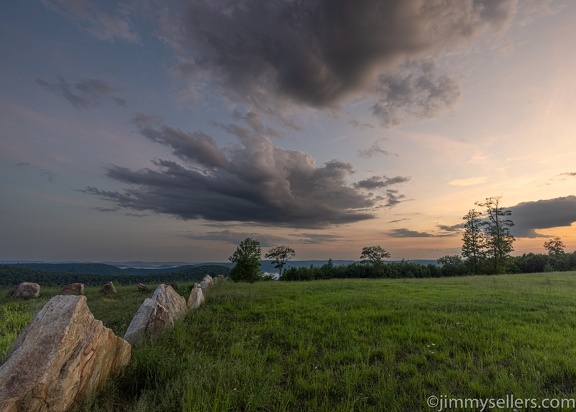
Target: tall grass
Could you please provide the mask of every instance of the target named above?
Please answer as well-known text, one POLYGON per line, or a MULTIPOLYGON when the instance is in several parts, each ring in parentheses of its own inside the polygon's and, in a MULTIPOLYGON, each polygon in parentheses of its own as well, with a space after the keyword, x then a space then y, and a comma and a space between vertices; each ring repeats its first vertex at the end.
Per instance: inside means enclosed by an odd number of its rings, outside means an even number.
POLYGON ((87 401, 79 410, 176 411, 407 411, 430 410, 425 401, 430 395, 475 398, 492 398, 512 395, 518 398, 576 398, 576 273, 563 273, 410 280, 336 280, 300 283, 264 282, 250 285, 229 283, 219 285, 209 293, 206 304, 159 338, 133 349, 133 362, 97 396, 87 401))

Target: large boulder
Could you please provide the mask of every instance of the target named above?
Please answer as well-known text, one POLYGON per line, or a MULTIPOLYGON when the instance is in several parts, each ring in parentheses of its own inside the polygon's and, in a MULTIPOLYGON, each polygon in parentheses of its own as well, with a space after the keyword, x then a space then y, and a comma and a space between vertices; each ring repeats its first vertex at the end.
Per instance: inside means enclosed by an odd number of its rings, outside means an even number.
POLYGON ((205 281, 211 286, 214 284, 214 279, 208 274, 207 273, 203 279, 205 281))
POLYGON ((8 292, 8 296, 19 298, 29 299, 34 298, 38 298, 40 295, 40 286, 36 283, 26 282, 22 282, 14 287, 8 292))
POLYGON ((196 309, 198 308, 204 303, 205 299, 203 295, 203 293, 202 288, 198 287, 194 287, 191 291, 187 303, 188 308, 192 309, 196 309))
POLYGON ((140 292, 148 292, 149 290, 148 286, 144 285, 146 284, 138 283, 136 286, 137 290, 140 292))
POLYGON ((169 285, 161 284, 157 288, 154 292, 151 298, 157 302, 165 308, 175 320, 178 319, 183 318, 186 314, 188 310, 187 304, 185 299, 180 295, 169 285))
POLYGON ((85 296, 75 296, 57 295, 50 300, 35 317, 18 339, 8 359, 0 368, 0 410, 4 412, 31 411, 65 411, 81 400, 112 374, 124 367, 130 361, 131 347, 124 339, 118 337, 100 321, 95 319, 87 306, 85 296))
POLYGON ((60 290, 60 294, 65 295, 83 295, 84 293, 84 284, 80 283, 73 283, 66 286, 60 290))
POLYGON ((174 326, 174 320, 166 308, 151 298, 147 298, 138 310, 131 322, 123 338, 133 345, 138 343, 144 339, 156 336, 168 328, 174 326))
POLYGON ((107 294, 116 294, 117 292, 117 291, 112 281, 111 281, 103 285, 99 291, 100 293, 107 294))

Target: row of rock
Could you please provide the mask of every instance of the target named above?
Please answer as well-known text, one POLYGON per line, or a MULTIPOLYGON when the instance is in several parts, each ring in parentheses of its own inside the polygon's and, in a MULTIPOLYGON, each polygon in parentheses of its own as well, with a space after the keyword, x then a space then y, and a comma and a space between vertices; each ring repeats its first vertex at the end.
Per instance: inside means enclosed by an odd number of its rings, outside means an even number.
MULTIPOLYGON (((22 282, 12 288, 8 293, 8 297, 22 298, 27 299, 38 298, 40 295, 40 284, 29 282, 22 282)), ((62 288, 59 293, 61 295, 84 295, 84 284, 80 283, 72 283, 62 288)), ((219 275, 214 279, 207 274, 200 284, 201 288, 208 288, 216 281, 220 281, 226 279, 223 275, 219 275), (208 283, 207 278, 211 279, 208 283)), ((114 282, 109 282, 103 285, 99 291, 106 294, 110 293, 113 294, 118 293, 113 283, 114 282)), ((148 286, 138 282, 136 289, 141 292, 148 292, 149 290, 148 286)), ((171 283, 170 286, 177 291, 178 288, 178 283, 171 283)))
POLYGON ((131 345, 139 342, 146 338, 155 336, 173 325, 176 320, 183 318, 190 309, 199 307, 204 301, 204 291, 214 285, 214 280, 207 274, 202 282, 194 286, 187 301, 175 291, 172 285, 159 285, 150 298, 145 299, 132 321, 123 339, 115 335, 113 331, 94 318, 86 303, 86 297, 82 296, 84 286, 79 284, 52 298, 34 318, 17 340, 6 361, 0 368, 0 411, 7 412, 30 411, 65 411, 83 399, 85 395, 98 387, 104 380, 127 365, 131 357, 131 345))

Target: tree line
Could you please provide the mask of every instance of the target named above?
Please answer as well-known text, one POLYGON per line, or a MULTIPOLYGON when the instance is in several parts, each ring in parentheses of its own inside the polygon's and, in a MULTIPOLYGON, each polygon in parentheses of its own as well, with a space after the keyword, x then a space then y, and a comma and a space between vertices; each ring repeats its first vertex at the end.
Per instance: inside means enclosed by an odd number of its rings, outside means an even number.
MULTIPOLYGON (((271 259, 275 268, 279 269, 279 280, 288 281, 315 280, 335 278, 415 278, 461 276, 482 274, 527 273, 576 270, 576 252, 570 253, 565 252, 565 245, 559 237, 552 237, 544 243, 545 254, 530 253, 519 256, 512 256, 514 237, 511 232, 514 223, 511 218, 512 212, 500 205, 500 197, 491 197, 482 202, 475 202, 476 206, 485 208, 484 213, 472 208, 464 217, 461 255, 449 255, 439 258, 436 264, 424 265, 403 260, 399 262, 391 262, 384 260, 391 257, 390 253, 379 245, 363 247, 360 256, 360 262, 347 265, 334 265, 331 258, 325 265, 284 269, 289 260, 295 257, 295 250, 287 246, 278 246, 270 249, 265 257, 271 259)), ((264 276, 260 270, 261 247, 258 241, 248 237, 238 247, 229 260, 235 264, 230 273, 230 279, 237 281, 254 282, 260 280, 271 280, 272 276, 264 276)))
POLYGON ((83 283, 88 286, 100 286, 111 281, 121 284, 152 283, 152 284, 192 281, 200 282, 207 273, 213 276, 220 274, 228 276, 230 269, 226 267, 217 265, 209 265, 193 266, 182 270, 166 273, 161 273, 144 275, 132 274, 88 274, 65 272, 60 272, 40 270, 28 268, 17 265, 0 265, 0 286, 12 286, 22 282, 33 282, 48 286, 63 286, 72 283, 83 283))

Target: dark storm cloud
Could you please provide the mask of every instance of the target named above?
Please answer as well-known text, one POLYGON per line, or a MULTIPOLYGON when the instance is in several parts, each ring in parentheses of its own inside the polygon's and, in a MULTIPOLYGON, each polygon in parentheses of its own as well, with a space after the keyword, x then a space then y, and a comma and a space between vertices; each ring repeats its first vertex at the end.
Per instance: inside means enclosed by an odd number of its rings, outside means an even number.
MULTIPOLYGON (((244 117, 246 126, 237 124, 220 125, 237 138, 240 144, 233 148, 224 150, 217 147, 211 137, 200 132, 186 133, 162 124, 161 119, 139 114, 133 121, 143 136, 173 149, 173 153, 185 162, 185 166, 172 160, 154 160, 155 167, 136 171, 118 166, 110 167, 107 172, 108 177, 131 186, 122 192, 106 191, 89 186, 85 191, 111 201, 120 207, 172 215, 184 219, 203 219, 221 222, 227 221, 252 222, 273 226, 282 226, 315 228, 329 225, 350 223, 375 218, 373 211, 379 204, 378 199, 348 184, 347 180, 354 171, 351 164, 334 159, 318 167, 313 158, 306 153, 275 147, 265 133, 267 129, 253 113, 244 117)), ((385 199, 388 206, 402 197, 394 190, 385 199)), ((397 178, 387 179, 395 182, 397 178)))
POLYGON ((538 229, 545 229, 569 226, 576 221, 576 195, 552 199, 524 202, 509 208, 512 212, 511 218, 515 224, 511 229, 513 234, 517 237, 526 237, 530 238, 541 237, 548 237, 537 232, 538 229))
POLYGON ((280 1, 240 0, 189 0, 180 2, 180 6, 162 12, 162 38, 172 46, 180 59, 179 72, 194 81, 200 89, 211 83, 232 99, 262 107, 283 100, 314 107, 335 107, 344 99, 353 94, 371 93, 376 83, 381 97, 373 110, 384 124, 393 124, 403 112, 427 118, 452 105, 459 94, 458 85, 448 77, 434 75, 428 66, 415 64, 408 76, 397 73, 404 63, 428 58, 434 54, 453 51, 469 45, 485 32, 504 29, 515 12, 516 0, 437 0, 424 2, 420 0, 312 0, 280 1), (388 104, 390 99, 400 99, 402 103, 388 104))
POLYGON ((382 189, 390 186, 395 184, 399 184, 408 182, 412 178, 404 176, 397 176, 390 178, 383 176, 373 176, 367 179, 362 180, 354 184, 354 188, 371 190, 378 189, 382 189))
POLYGON ((59 77, 56 82, 50 83, 41 79, 36 79, 36 84, 40 85, 46 90, 54 93, 62 97, 76 108, 86 108, 94 106, 102 100, 111 100, 118 105, 125 107, 127 106, 126 101, 122 98, 112 95, 113 93, 124 90, 121 88, 115 87, 99 79, 85 79, 79 82, 72 84, 59 77))

